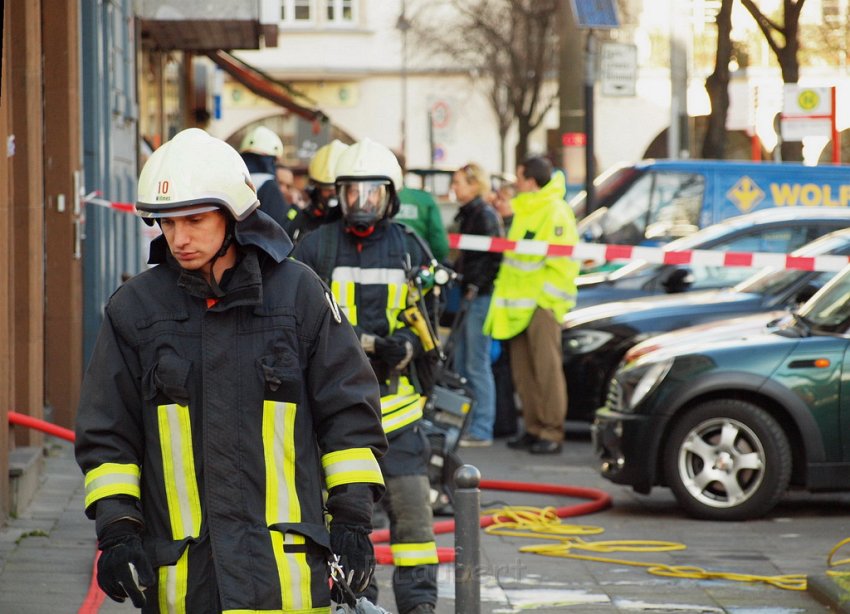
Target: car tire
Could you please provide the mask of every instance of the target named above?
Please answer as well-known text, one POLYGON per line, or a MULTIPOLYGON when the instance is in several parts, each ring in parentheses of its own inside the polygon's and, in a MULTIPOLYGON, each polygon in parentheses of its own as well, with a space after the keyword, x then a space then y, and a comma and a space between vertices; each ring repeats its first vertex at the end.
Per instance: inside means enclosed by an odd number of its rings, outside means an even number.
POLYGON ((674 425, 664 445, 663 462, 665 478, 680 505, 691 515, 698 518, 717 520, 743 520, 762 516, 775 506, 786 490, 790 481, 792 458, 788 439, 778 422, 759 406, 741 400, 721 399, 704 403, 682 415, 674 425))

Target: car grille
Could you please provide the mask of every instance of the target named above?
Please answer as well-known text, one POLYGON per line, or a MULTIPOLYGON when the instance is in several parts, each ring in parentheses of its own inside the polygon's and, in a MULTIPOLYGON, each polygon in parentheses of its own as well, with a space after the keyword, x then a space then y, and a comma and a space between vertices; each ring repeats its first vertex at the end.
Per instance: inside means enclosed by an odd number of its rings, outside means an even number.
POLYGON ((606 405, 610 410, 617 411, 623 411, 623 392, 621 387, 616 378, 612 378, 610 382, 606 399, 606 405))

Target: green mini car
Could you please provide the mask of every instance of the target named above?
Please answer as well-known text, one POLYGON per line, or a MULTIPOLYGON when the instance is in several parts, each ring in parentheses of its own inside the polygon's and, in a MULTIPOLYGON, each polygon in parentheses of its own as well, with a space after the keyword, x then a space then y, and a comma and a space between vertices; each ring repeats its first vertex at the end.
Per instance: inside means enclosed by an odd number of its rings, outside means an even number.
POLYGON ((612 379, 605 407, 596 410, 592 433, 602 475, 613 482, 631 486, 636 492, 647 493, 655 486, 669 486, 681 506, 693 517, 717 520, 741 520, 762 516, 774 507, 789 487, 811 491, 850 491, 850 267, 846 268, 778 327, 763 332, 649 352, 619 370, 612 379))

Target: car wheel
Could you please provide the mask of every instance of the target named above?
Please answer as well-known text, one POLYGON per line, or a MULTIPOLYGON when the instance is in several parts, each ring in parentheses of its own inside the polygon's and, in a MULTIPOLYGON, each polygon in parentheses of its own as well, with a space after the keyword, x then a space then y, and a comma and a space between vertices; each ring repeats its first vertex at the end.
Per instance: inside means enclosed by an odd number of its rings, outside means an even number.
POLYGON ((674 426, 664 448, 664 471, 667 483, 682 507, 691 515, 700 518, 719 520, 740 520, 762 516, 775 506, 789 484, 791 472, 791 452, 787 437, 775 419, 762 409, 750 402, 726 399, 704 403, 683 415, 674 426))

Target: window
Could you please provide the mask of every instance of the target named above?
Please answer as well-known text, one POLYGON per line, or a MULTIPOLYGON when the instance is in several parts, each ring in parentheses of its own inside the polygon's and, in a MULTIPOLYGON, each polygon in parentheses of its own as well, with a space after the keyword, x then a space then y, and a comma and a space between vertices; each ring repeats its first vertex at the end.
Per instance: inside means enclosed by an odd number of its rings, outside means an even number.
POLYGON ((355 0, 326 0, 327 4, 327 19, 330 24, 350 24, 354 22, 355 0))
POLYGON ((296 24, 303 24, 312 23, 315 18, 313 7, 314 0, 281 0, 281 21, 289 25, 296 24))

